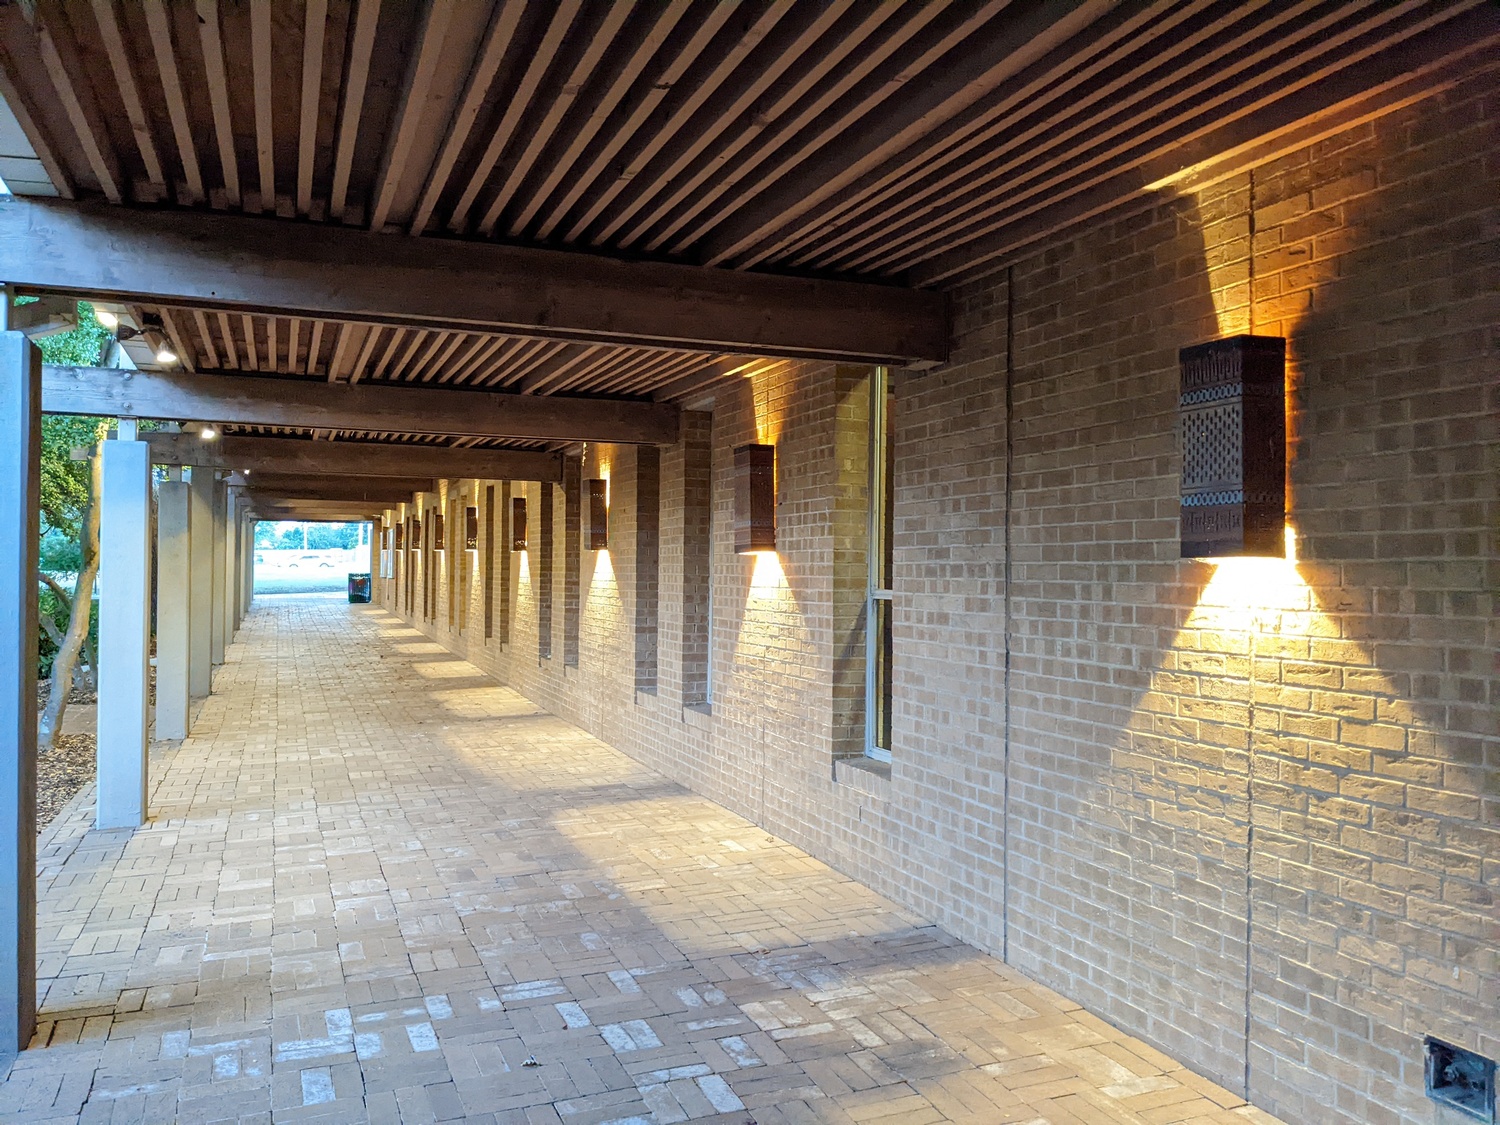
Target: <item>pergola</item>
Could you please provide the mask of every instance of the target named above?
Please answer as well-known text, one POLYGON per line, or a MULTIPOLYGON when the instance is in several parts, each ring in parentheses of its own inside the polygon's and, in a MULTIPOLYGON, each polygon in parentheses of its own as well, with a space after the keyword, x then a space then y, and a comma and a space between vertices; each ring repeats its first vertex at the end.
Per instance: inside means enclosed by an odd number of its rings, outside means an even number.
MULTIPOLYGON (((1500 10, 1479 0, 1416 0, 1406 4, 1063 0, 586 3, 215 0, 0 4, 0 173, 15 196, 0 202, 0 278, 12 295, 91 300, 144 340, 133 369, 44 367, 19 318, 0 349, 0 570, 14 605, 33 606, 40 413, 89 413, 127 419, 106 457, 110 592, 138 586, 143 596, 113 619, 114 690, 140 712, 100 744, 126 794, 142 792, 150 465, 192 466, 191 483, 171 481, 172 520, 214 528, 182 550, 208 553, 218 593, 195 586, 187 620, 194 692, 247 604, 245 523, 252 518, 372 518, 445 477, 559 482, 579 442, 673 445, 688 411, 723 384, 804 359, 929 370, 949 359, 948 292, 994 272, 1073 223, 1143 208, 1160 189, 1204 186, 1455 84, 1500 43, 1500 10), (224 438, 208 444, 189 433, 134 435, 134 418, 215 425, 224 438)), ((34 1019, 34 619, 31 609, 0 622, 0 840, 0 1064, 28 1043, 34 1019)))

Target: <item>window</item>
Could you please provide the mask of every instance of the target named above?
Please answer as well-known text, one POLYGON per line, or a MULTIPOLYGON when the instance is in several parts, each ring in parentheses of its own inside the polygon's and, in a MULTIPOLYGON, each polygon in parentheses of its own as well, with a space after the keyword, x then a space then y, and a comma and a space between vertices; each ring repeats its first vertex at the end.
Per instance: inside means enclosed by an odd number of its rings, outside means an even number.
POLYGON ((891 761, 893 544, 894 454, 894 395, 887 367, 877 367, 870 381, 871 391, 870 412, 868 582, 866 608, 866 661, 865 754, 874 760, 891 761))

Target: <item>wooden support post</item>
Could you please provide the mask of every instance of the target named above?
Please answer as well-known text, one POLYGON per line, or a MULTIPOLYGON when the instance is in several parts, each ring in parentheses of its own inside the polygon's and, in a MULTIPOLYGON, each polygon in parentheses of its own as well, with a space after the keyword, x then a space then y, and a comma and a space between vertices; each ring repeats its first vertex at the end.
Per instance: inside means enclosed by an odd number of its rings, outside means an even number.
MULTIPOLYGON (((35 1028, 36 988, 36 666, 38 654, 37 573, 39 530, 41 354, 20 330, 0 333, 0 601, 11 608, 0 616, 0 1080, 7 1074, 18 1053, 29 1044, 35 1028)), ((9 292, 0 287, 0 294, 9 305, 9 292)))

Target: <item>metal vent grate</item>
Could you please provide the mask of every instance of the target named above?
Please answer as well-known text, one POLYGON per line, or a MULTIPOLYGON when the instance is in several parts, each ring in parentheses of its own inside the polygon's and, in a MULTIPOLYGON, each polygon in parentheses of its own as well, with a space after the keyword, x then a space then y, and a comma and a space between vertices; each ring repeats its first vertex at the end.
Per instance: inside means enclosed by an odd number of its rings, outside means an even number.
POLYGON ((1496 1065, 1494 1061, 1461 1047, 1429 1037, 1425 1041, 1425 1069, 1426 1093, 1437 1103, 1457 1109, 1473 1119, 1493 1125, 1496 1120, 1496 1065))

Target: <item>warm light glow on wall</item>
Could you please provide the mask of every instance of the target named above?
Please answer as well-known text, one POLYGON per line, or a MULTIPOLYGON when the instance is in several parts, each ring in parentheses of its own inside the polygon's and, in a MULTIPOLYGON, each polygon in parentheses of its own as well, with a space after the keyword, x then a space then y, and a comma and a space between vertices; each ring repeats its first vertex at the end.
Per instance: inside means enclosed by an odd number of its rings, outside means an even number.
POLYGON ((774 595, 777 591, 786 589, 788 585, 779 555, 774 551, 758 551, 752 553, 754 564, 751 577, 750 588, 752 597, 765 597, 774 595))
POLYGON ((595 558, 590 584, 591 588, 597 588, 603 586, 611 586, 615 585, 615 579, 610 552, 606 549, 600 549, 595 558))
POLYGON ((1213 575, 1199 599, 1199 607, 1212 607, 1235 612, 1236 620, 1225 622, 1226 627, 1242 630, 1265 629, 1268 623, 1261 612, 1303 612, 1311 609, 1311 591, 1297 568, 1295 527, 1289 522, 1285 529, 1286 553, 1284 557, 1230 557, 1212 561, 1213 575))

